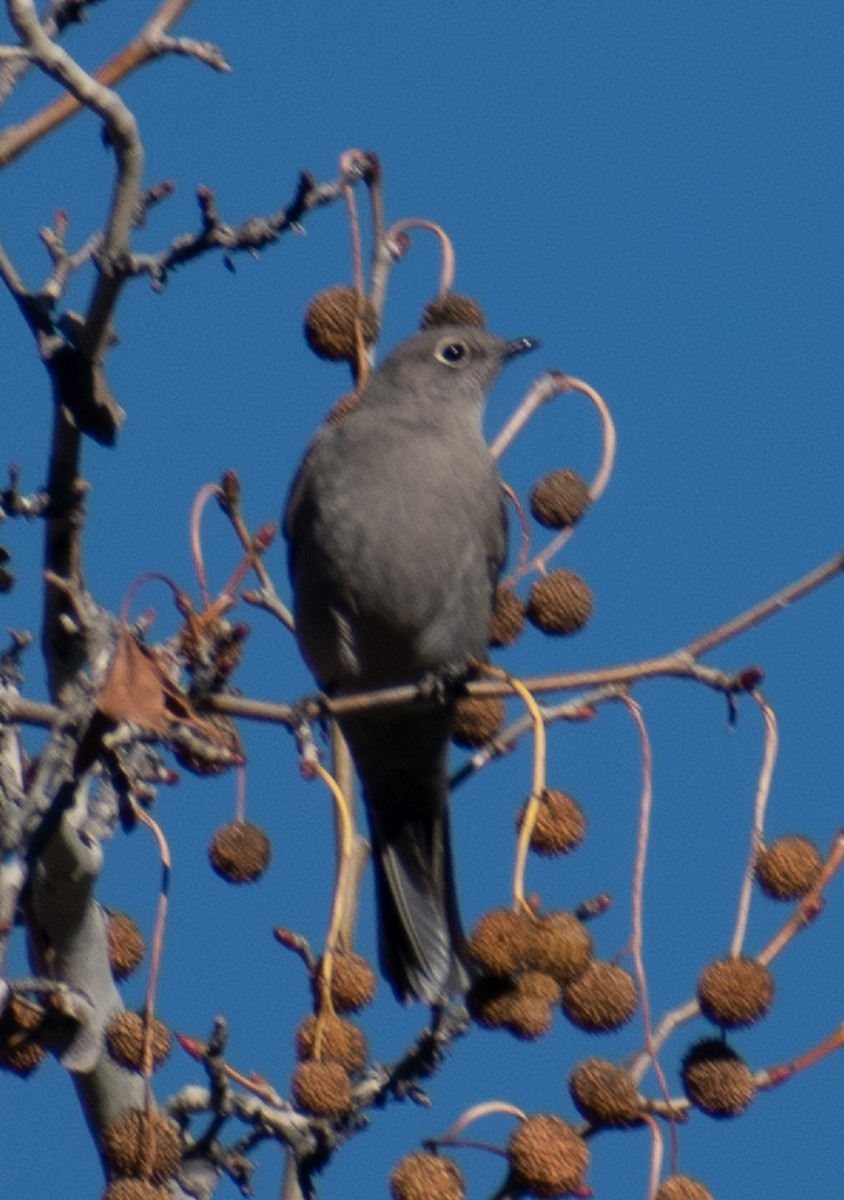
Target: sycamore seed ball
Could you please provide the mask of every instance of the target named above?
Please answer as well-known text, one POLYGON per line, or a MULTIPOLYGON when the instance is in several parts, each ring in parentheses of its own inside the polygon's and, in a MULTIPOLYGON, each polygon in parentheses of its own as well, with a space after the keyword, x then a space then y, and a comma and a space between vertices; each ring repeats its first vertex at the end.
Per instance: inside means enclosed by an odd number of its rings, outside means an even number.
POLYGON ((309 346, 318 357, 334 361, 356 361, 357 353, 356 324, 359 319, 364 345, 369 346, 374 342, 378 333, 378 319, 371 302, 365 298, 360 304, 356 290, 347 286, 337 286, 320 292, 311 300, 304 317, 304 334, 309 346))
POLYGON ((580 1188, 589 1162, 589 1150, 586 1143, 565 1120, 552 1115, 535 1115, 520 1123, 510 1137, 507 1148, 507 1156, 514 1182, 524 1193, 541 1199, 568 1195, 580 1188))
POLYGON ((550 635, 566 635, 576 632, 587 623, 593 608, 593 596, 588 584, 575 572, 565 569, 557 569, 536 581, 531 587, 527 607, 527 618, 541 631, 550 635))
POLYGON ((421 1152, 414 1152, 402 1158, 392 1171, 389 1181, 390 1192, 393 1200, 463 1200, 466 1194, 465 1180, 456 1162, 447 1156, 421 1152))
POLYGON ((519 975, 516 984, 518 991, 524 996, 542 1000, 546 1003, 551 1004, 559 1003, 562 993, 562 988, 558 981, 548 974, 535 970, 528 970, 519 975))
POLYGON ((294 1101, 300 1109, 315 1116, 339 1118, 347 1114, 352 1108, 351 1084, 347 1073, 338 1062, 310 1060, 298 1063, 291 1080, 291 1089, 294 1101))
POLYGON ((443 295, 435 297, 426 304, 421 317, 421 328, 426 329, 436 326, 453 324, 471 326, 483 329, 486 323, 482 308, 473 297, 449 291, 443 295))
POLYGON ((815 843, 799 834, 780 838, 761 849, 755 865, 756 875, 761 888, 770 898, 778 900, 791 900, 800 899, 808 893, 817 881, 823 865, 823 858, 815 843))
POLYGON ((582 517, 591 502, 588 485, 578 473, 567 469, 559 469, 546 474, 532 488, 529 497, 529 504, 532 515, 544 527, 558 529, 573 525, 582 517))
POLYGON ((483 915, 476 925, 468 941, 468 952, 477 966, 490 974, 499 976, 512 975, 529 966, 529 955, 533 937, 534 918, 526 913, 518 913, 505 909, 494 909, 483 915))
POLYGON ((522 994, 516 987, 513 1004, 505 1024, 509 1032, 519 1039, 525 1041, 535 1041, 547 1035, 553 1026, 553 1010, 549 1003, 537 997, 522 994))
MULTIPOLYGON (((577 801, 562 791, 555 789, 545 789, 542 795, 535 823, 530 838, 530 849, 540 856, 551 857, 567 854, 581 844, 586 834, 586 821, 583 811, 577 801)), ((523 805, 517 816, 516 823, 519 830, 522 826, 527 805, 523 805)))
POLYGON ((368 1057, 368 1048, 365 1035, 355 1024, 335 1014, 327 1012, 319 1015, 310 1014, 300 1023, 295 1034, 295 1050, 299 1060, 310 1060, 318 1054, 320 1061, 336 1061, 349 1073, 359 1070, 365 1065, 368 1057))
POLYGON ((138 1110, 127 1110, 108 1123, 102 1134, 102 1150, 113 1172, 118 1175, 133 1176, 144 1174, 156 1183, 163 1183, 175 1173, 181 1159, 181 1138, 178 1128, 173 1121, 159 1113, 148 1114, 138 1110))
POLYGON ((213 835, 208 850, 209 860, 214 871, 228 882, 242 884, 254 882, 265 872, 271 860, 271 843, 262 829, 247 821, 235 820, 217 829, 213 835))
MULTIPOLYGON (((377 978, 372 968, 363 956, 351 951, 336 951, 333 958, 330 989, 332 1002, 335 1010, 338 1014, 353 1013, 358 1012, 372 1003, 377 987, 377 978)), ((319 970, 323 966, 320 959, 319 970)))
POLYGON ((561 1006, 565 1015, 573 1024, 587 1032, 596 1033, 609 1032, 619 1028, 632 1018, 637 1008, 637 989, 634 979, 625 969, 606 961, 592 961, 574 981, 564 988, 561 1006))
MULTIPOLYGON (((143 1069, 143 1051, 145 1036, 145 1022, 140 1013, 125 1011, 115 1015, 108 1024, 105 1035, 107 1049, 113 1060, 128 1069, 139 1071, 143 1069)), ((157 1018, 153 1018, 151 1044, 151 1064, 154 1069, 161 1065, 170 1054, 172 1043, 171 1035, 166 1025, 157 1018)))
POLYGON ((515 982, 512 978, 489 975, 477 975, 473 981, 466 996, 466 1004, 472 1020, 482 1027, 490 1030, 506 1028, 515 1003, 515 982))
POLYGON ((115 910, 106 910, 107 920, 107 951, 114 979, 119 982, 125 979, 133 973, 143 960, 145 952, 144 938, 136 922, 128 914, 115 910))
POLYGON ((715 1118, 726 1118, 738 1116, 749 1106, 756 1094, 756 1085, 750 1070, 742 1058, 721 1040, 712 1038, 700 1041, 691 1046, 682 1062, 681 1077, 686 1096, 695 1107, 715 1118))
POLYGON ((535 1040, 546 1035, 553 1026, 553 1013, 550 1000, 521 986, 521 979, 480 976, 474 980, 466 998, 467 1007, 473 1020, 484 1029, 504 1029, 521 1040, 535 1040))
POLYGON ((592 957, 593 949, 592 939, 582 922, 572 914, 564 911, 553 911, 537 917, 528 918, 531 923, 531 936, 526 967, 550 976, 564 987, 580 976, 586 969, 592 957))
POLYGON ((569 1089, 573 1102, 582 1116, 597 1126, 621 1128, 636 1124, 641 1120, 642 1106, 636 1085, 628 1071, 606 1060, 599 1058, 590 1058, 578 1063, 569 1076, 569 1089))
POLYGON ((713 1194, 699 1182, 685 1175, 674 1175, 663 1182, 653 1200, 714 1200, 713 1194))
POLYGON ((503 726, 505 717, 505 706, 501 697, 486 697, 464 696, 457 699, 455 707, 452 740, 459 746, 469 749, 474 749, 483 745, 500 731, 503 726))
POLYGON ((512 586, 498 583, 494 595, 489 634, 489 644, 494 647, 505 647, 514 643, 525 628, 525 606, 512 586))
POLYGON ((702 1012, 713 1022, 724 1028, 735 1028, 752 1025, 768 1012, 774 1000, 774 982, 770 970, 756 959, 748 957, 728 957, 713 961, 705 967, 698 981, 697 993, 702 1012))

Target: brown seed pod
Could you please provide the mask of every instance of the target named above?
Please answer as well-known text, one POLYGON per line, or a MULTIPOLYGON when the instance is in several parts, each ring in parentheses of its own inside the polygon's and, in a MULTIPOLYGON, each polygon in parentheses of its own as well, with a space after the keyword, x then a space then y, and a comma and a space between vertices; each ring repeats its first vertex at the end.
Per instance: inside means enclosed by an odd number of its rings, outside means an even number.
POLYGON ((338 1062, 349 1074, 359 1070, 367 1063, 368 1049, 365 1033, 350 1021, 331 1013, 325 1013, 320 1016, 309 1014, 298 1026, 295 1035, 295 1049, 297 1057, 302 1061, 313 1059, 317 1051, 317 1038, 319 1034, 319 1060, 338 1062))
POLYGON ((468 952, 473 960, 483 971, 496 976, 515 975, 521 970, 530 966, 529 957, 534 937, 534 918, 526 913, 518 913, 505 909, 494 909, 483 915, 476 925, 468 941, 468 952))
POLYGON ((581 1187, 590 1157, 587 1144, 566 1121, 556 1116, 539 1114, 530 1117, 519 1124, 510 1137, 507 1148, 507 1156, 513 1178, 517 1186, 530 1196, 548 1198, 568 1195, 581 1187))
POLYGON ((709 1115, 718 1118, 726 1118, 741 1115, 755 1097, 756 1085, 750 1070, 742 1058, 721 1040, 712 1038, 702 1040, 692 1045, 684 1057, 681 1068, 681 1078, 686 1095, 693 1105, 709 1115))
POLYGON ((489 636, 489 644, 494 647, 505 647, 514 643, 525 628, 525 605, 511 585, 498 584, 495 590, 491 618, 489 636))
POLYGON ((13 995, 0 1018, 0 1070, 6 1070, 23 1078, 31 1074, 46 1058, 47 1054, 38 1037, 44 1014, 40 1006, 19 995, 13 995))
POLYGON ((636 1085, 628 1071, 602 1058, 589 1058, 576 1065, 569 1077, 569 1089, 573 1102, 582 1116, 597 1126, 623 1128, 639 1123, 642 1118, 642 1104, 636 1085))
POLYGON ((543 632, 552 635, 566 635, 577 631, 587 623, 593 608, 593 596, 588 584, 575 572, 565 569, 557 569, 536 581, 531 588, 526 611, 528 620, 543 632))
POLYGON ((698 981, 697 994, 703 1015, 724 1028, 736 1028, 754 1024, 769 1011, 774 999, 774 982, 770 970, 756 959, 748 957, 728 957, 715 960, 705 967, 698 981))
MULTIPOLYGON (((569 853, 582 843, 586 832, 586 818, 579 804, 572 797, 557 789, 545 789, 542 794, 535 824, 530 839, 530 848, 541 857, 554 857, 569 853)), ((516 817, 516 828, 521 830, 527 805, 522 805, 516 817)))
POLYGON ((103 1153, 113 1173, 124 1176, 142 1176, 156 1183, 163 1183, 175 1173, 181 1159, 181 1138, 179 1130, 173 1121, 159 1113, 148 1114, 138 1110, 128 1110, 121 1113, 106 1125, 101 1138, 103 1153))
POLYGON ((463 325, 484 329, 486 325, 484 314, 480 305, 473 297, 449 291, 443 295, 434 297, 424 307, 420 324, 422 329, 443 325, 463 325))
POLYGON ((107 947, 109 960, 114 979, 119 982, 131 975, 143 960, 145 949, 144 937, 135 921, 127 914, 117 910, 107 909, 107 947))
POLYGON ((470 1015, 477 1024, 486 1029, 504 1029, 523 1040, 535 1040, 546 1035, 553 1026, 552 998, 548 998, 548 990, 557 986, 554 981, 530 971, 516 980, 511 977, 479 976, 473 982, 466 999, 470 1015), (544 989, 536 980, 545 980, 549 987, 544 989))
POLYGON ((549 1004, 559 1003, 562 992, 561 986, 558 981, 548 974, 534 970, 528 970, 519 975, 516 981, 516 986, 519 993, 524 996, 542 1000, 549 1004))
POLYGON ((505 1027, 520 1040, 535 1041, 547 1035, 553 1026, 553 1011, 550 1004, 538 997, 521 994, 517 986, 514 992, 514 1000, 505 1027))
POLYGON ((348 1074, 338 1062, 310 1060, 298 1063, 291 1080, 291 1090, 295 1104, 302 1110, 315 1116, 330 1117, 342 1117, 350 1111, 352 1106, 351 1086, 348 1074))
POLYGON ((506 1028, 513 1012, 516 1001, 516 986, 514 978, 489 975, 477 975, 473 981, 466 996, 466 1003, 471 1018, 480 1026, 487 1029, 499 1029, 506 1028))
POLYGON ((561 1006, 565 1015, 573 1024, 587 1032, 594 1033, 608 1032, 619 1028, 632 1018, 636 1010, 638 998, 636 984, 629 972, 614 964, 604 961, 592 961, 576 979, 564 988, 561 1006))
POLYGON ((447 1156, 421 1152, 414 1152, 401 1159, 390 1174, 389 1183, 392 1200, 463 1200, 466 1194, 465 1180, 456 1162, 447 1156))
MULTIPOLYGON (((333 1005, 336 1012, 340 1014, 358 1012, 372 1003, 377 987, 377 977, 364 956, 351 951, 336 951, 333 958, 330 990, 333 1005)), ((316 988, 323 961, 319 959, 315 981, 316 988)))
MULTIPOLYGON (((113 1060, 128 1069, 139 1071, 143 1069, 144 1023, 143 1016, 135 1012, 123 1011, 116 1014, 108 1024, 105 1034, 106 1047, 113 1060)), ((170 1054, 172 1043, 170 1032, 166 1025, 156 1018, 152 1018, 151 1063, 154 1070, 163 1063, 170 1054)))
POLYGON ((697 1181, 685 1175, 674 1175, 665 1180, 659 1188, 654 1200, 714 1200, 713 1194, 705 1187, 697 1181))
POLYGON ((505 704, 500 697, 478 697, 469 695, 458 698, 455 707, 452 740, 459 746, 470 749, 479 748, 502 729, 505 717, 505 704))
POLYGON ((813 841, 799 834, 780 838, 760 850, 755 866, 756 876, 761 888, 766 895, 775 900, 792 900, 799 899, 806 895, 816 883, 823 866, 823 857, 813 841))
POLYGON ((244 820, 235 820, 218 828, 213 834, 208 851, 210 863, 216 873, 229 882, 238 884, 253 883, 265 872, 271 860, 271 844, 268 837, 260 827, 244 820))
POLYGON ((141 1178, 111 1179, 102 1196, 102 1200, 169 1200, 171 1192, 166 1186, 160 1186, 141 1178))
POLYGON ((379 328, 377 316, 371 302, 364 298, 361 303, 355 290, 347 286, 337 286, 319 292, 310 302, 304 315, 304 334, 309 346, 318 357, 334 361, 357 361, 356 325, 359 319, 364 346, 370 346, 377 337, 379 328))
POLYGON ((573 525, 583 516, 590 503, 589 487, 578 473, 568 469, 559 469, 546 474, 534 484, 529 496, 529 504, 532 515, 543 527, 557 529, 573 525))
POLYGON ((583 973, 587 968, 593 953, 592 939, 582 922, 572 914, 564 911, 553 911, 532 919, 532 935, 526 967, 549 975, 564 987, 583 973))

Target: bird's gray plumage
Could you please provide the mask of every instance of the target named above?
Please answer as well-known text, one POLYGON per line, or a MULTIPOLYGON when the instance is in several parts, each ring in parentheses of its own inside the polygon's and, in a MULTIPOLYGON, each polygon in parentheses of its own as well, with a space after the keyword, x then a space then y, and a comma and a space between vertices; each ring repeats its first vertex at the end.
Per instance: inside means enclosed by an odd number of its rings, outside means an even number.
MULTIPOLYGON (((285 517, 298 640, 304 656, 324 691, 336 695, 420 680, 427 675, 464 670, 471 660, 485 660, 492 594, 506 552, 506 526, 499 474, 481 432, 485 393, 508 358, 535 345, 530 339, 508 342, 472 327, 442 326, 416 335, 398 346, 370 378, 358 407, 339 423, 323 427, 310 446, 292 488, 285 517)), ((375 708, 344 717, 341 723, 363 785, 373 844, 382 967, 398 996, 436 1003, 467 988, 468 976, 452 868, 447 808, 447 752, 453 705, 440 697, 403 706, 375 708)))

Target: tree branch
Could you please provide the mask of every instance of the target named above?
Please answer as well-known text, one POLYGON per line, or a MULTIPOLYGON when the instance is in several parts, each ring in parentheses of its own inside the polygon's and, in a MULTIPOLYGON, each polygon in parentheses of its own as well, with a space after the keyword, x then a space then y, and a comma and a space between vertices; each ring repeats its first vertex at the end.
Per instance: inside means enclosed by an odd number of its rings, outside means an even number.
MULTIPOLYGON (((220 71, 231 70, 222 52, 208 43, 168 38, 165 33, 186 11, 193 0, 166 0, 133 41, 94 73, 93 80, 109 89, 146 64, 168 53, 188 54, 220 71)), ((70 92, 26 120, 5 130, 0 136, 0 169, 9 165, 39 141, 50 134, 89 105, 69 88, 70 92)), ((21 0, 7 0, 10 8, 19 4, 21 0)), ((25 52, 31 57, 31 49, 25 43, 25 52)), ((47 25, 44 35, 49 38, 50 29, 47 25)))

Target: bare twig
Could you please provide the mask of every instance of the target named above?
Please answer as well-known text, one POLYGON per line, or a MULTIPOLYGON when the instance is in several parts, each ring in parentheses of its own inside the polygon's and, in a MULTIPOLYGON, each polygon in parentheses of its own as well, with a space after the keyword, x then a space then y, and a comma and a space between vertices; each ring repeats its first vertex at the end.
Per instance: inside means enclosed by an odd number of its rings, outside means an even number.
MULTIPOLYGON (((343 172, 336 181, 325 184, 318 184, 309 173, 303 172, 299 178, 293 199, 287 207, 265 217, 251 217, 235 227, 222 221, 217 213, 214 195, 210 188, 202 187, 197 192, 201 215, 200 232, 180 235, 166 249, 155 254, 135 254, 122 265, 125 275, 148 275, 157 289, 164 287, 170 272, 212 250, 222 250, 228 253, 243 252, 254 254, 277 241, 287 232, 300 230, 302 220, 311 211, 341 199, 350 180, 343 172)), ((360 177, 356 171, 351 182, 357 181, 360 177)))
MULTIPOLYGON (((86 19, 86 9, 102 0, 51 0, 41 18, 41 23, 48 37, 56 39, 71 25, 79 23, 86 19)), ((0 105, 6 100, 32 65, 32 57, 23 47, 1 46, 0 51, 0 105)))
MULTIPOLYGON (((204 43, 192 43, 167 37, 166 32, 186 11, 193 0, 165 0, 132 42, 95 72, 93 79, 106 88, 112 87, 141 67, 167 53, 189 53, 218 70, 229 70, 221 51, 204 43)), ((70 94, 65 95, 25 121, 6 129, 0 136, 0 169, 8 165, 42 139, 90 105, 70 88, 70 94)), ((21 6, 21 0, 9 0, 10 11, 21 6)), ((35 59, 28 39, 22 38, 26 51, 35 59)), ((49 30, 43 31, 45 39, 49 40, 49 30)))
MULTIPOLYGON (((90 109, 104 121, 118 161, 118 172, 100 258, 100 274, 89 305, 88 315, 78 348, 92 361, 102 349, 119 287, 119 278, 114 269, 128 253, 129 240, 143 168, 143 151, 134 116, 118 95, 88 74, 60 47, 47 36, 39 21, 32 0, 8 0, 9 15, 16 32, 38 66, 60 84, 80 106, 90 109)), ((3 162, 3 144, 0 138, 0 163, 3 162)))

